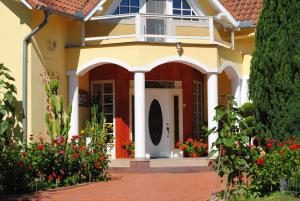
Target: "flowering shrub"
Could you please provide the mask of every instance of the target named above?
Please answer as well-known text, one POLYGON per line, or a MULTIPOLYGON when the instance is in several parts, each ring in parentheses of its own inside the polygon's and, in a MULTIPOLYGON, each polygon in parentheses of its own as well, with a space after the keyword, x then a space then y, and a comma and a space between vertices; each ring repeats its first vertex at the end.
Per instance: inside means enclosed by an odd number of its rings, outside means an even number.
POLYGON ((216 108, 216 115, 215 119, 219 122, 219 137, 214 144, 216 150, 211 152, 211 155, 215 154, 218 150, 219 155, 217 159, 209 162, 209 166, 211 166, 216 170, 220 177, 227 176, 227 183, 226 188, 221 197, 226 200, 240 200, 241 196, 247 197, 248 198, 267 195, 272 192, 279 190, 280 182, 284 179, 291 177, 292 173, 298 170, 300 166, 300 145, 296 143, 295 139, 290 138, 285 141, 278 141, 271 139, 256 138, 255 143, 251 144, 247 127, 244 117, 240 113, 232 97, 228 97, 228 105, 224 106, 220 106, 216 108))
POLYGON ((199 156, 203 156, 207 155, 208 148, 208 144, 203 142, 205 141, 202 139, 198 140, 200 141, 195 140, 192 138, 188 138, 185 142, 180 144, 180 142, 178 142, 176 146, 177 146, 184 152, 185 156, 191 156, 195 157, 199 156))
MULTIPOLYGON (((70 126, 69 109, 66 118, 63 114, 62 98, 57 93, 58 88, 57 81, 49 87, 46 87, 48 94, 51 94, 51 105, 46 116, 46 120, 48 129, 48 134, 51 139, 51 142, 46 142, 42 137, 37 141, 30 135, 31 144, 20 147, 15 143, 11 143, 10 147, 5 147, 0 155, 0 194, 16 194, 23 193, 63 186, 71 185, 84 182, 88 182, 99 181, 108 179, 107 169, 108 169, 109 158, 107 152, 107 143, 109 140, 109 135, 105 127, 105 119, 98 120, 94 114, 92 117, 92 123, 87 122, 87 132, 92 129, 94 133, 88 136, 91 137, 91 142, 86 146, 85 140, 83 136, 73 136, 69 139, 68 133, 70 126)), ((98 113, 97 108, 94 107, 93 113, 98 113)))
POLYGON ((65 145, 63 138, 59 137, 51 143, 36 142, 31 144, 26 150, 27 151, 21 153, 22 157, 22 161, 25 165, 31 167, 30 177, 34 179, 33 183, 42 189, 46 188, 70 185, 78 183, 98 181, 107 179, 106 171, 108 168, 108 164, 109 160, 106 154, 106 145, 102 144, 91 144, 87 147, 80 145, 80 136, 73 136, 70 142, 65 145))

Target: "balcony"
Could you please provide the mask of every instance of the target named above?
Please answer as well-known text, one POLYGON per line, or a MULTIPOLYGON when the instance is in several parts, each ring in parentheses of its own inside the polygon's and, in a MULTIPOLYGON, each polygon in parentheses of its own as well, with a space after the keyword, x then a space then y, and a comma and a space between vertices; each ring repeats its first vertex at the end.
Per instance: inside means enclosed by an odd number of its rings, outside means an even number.
POLYGON ((221 21, 211 16, 178 16, 170 15, 148 14, 136 13, 138 14, 131 14, 108 16, 101 16, 93 17, 87 22, 85 24, 83 35, 83 40, 84 45, 92 45, 107 44, 131 42, 169 43, 202 44, 208 45, 213 44, 228 48, 233 48, 234 44, 234 27, 230 24, 221 21))

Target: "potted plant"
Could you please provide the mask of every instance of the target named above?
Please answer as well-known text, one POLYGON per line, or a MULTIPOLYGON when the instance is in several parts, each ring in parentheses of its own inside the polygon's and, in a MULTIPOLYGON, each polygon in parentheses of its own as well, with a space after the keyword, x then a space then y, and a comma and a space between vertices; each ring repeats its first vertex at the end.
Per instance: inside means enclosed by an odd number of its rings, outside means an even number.
POLYGON ((128 155, 130 158, 134 158, 135 156, 135 145, 133 141, 130 141, 130 143, 126 144, 125 143, 122 147, 127 151, 128 155))
POLYGON ((195 142, 192 138, 188 138, 184 143, 180 144, 180 148, 183 152, 184 153, 184 157, 197 157, 197 155, 195 147, 195 144, 196 140, 195 142))
POLYGON ((176 143, 178 144, 180 149, 183 151, 184 155, 184 157, 199 157, 206 156, 207 154, 208 144, 206 143, 204 143, 203 139, 201 139, 198 141, 191 138, 189 138, 183 143, 176 143))

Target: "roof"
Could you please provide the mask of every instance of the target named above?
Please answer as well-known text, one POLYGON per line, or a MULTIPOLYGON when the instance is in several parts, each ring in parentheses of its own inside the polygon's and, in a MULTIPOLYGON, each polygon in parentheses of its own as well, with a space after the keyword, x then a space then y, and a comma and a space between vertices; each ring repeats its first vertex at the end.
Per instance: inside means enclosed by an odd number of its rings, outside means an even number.
POLYGON ((99 4, 100 0, 27 0, 28 3, 34 8, 39 8, 39 7, 44 10, 50 10, 54 12, 56 12, 60 14, 67 15, 77 18, 81 19, 85 17, 99 4))
MULTIPOLYGON (((99 4, 101 0, 25 0, 34 8, 38 8, 40 7, 45 10, 49 10, 65 15, 69 15, 73 17, 81 19, 85 17, 99 4)), ((237 21, 249 21, 253 24, 256 24, 259 17, 260 12, 263 5, 263 0, 219 0, 237 21)))
POLYGON ((233 16, 237 21, 249 21, 253 24, 256 24, 258 20, 260 13, 261 10, 263 6, 263 0, 219 0, 224 6, 233 16))

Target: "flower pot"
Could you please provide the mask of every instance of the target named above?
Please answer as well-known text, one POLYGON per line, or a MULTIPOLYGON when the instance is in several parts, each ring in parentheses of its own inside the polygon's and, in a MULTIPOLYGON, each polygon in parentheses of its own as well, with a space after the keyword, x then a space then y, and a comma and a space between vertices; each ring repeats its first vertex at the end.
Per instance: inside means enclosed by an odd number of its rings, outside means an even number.
POLYGON ((184 157, 187 157, 194 158, 198 157, 198 154, 194 152, 184 152, 184 157))

